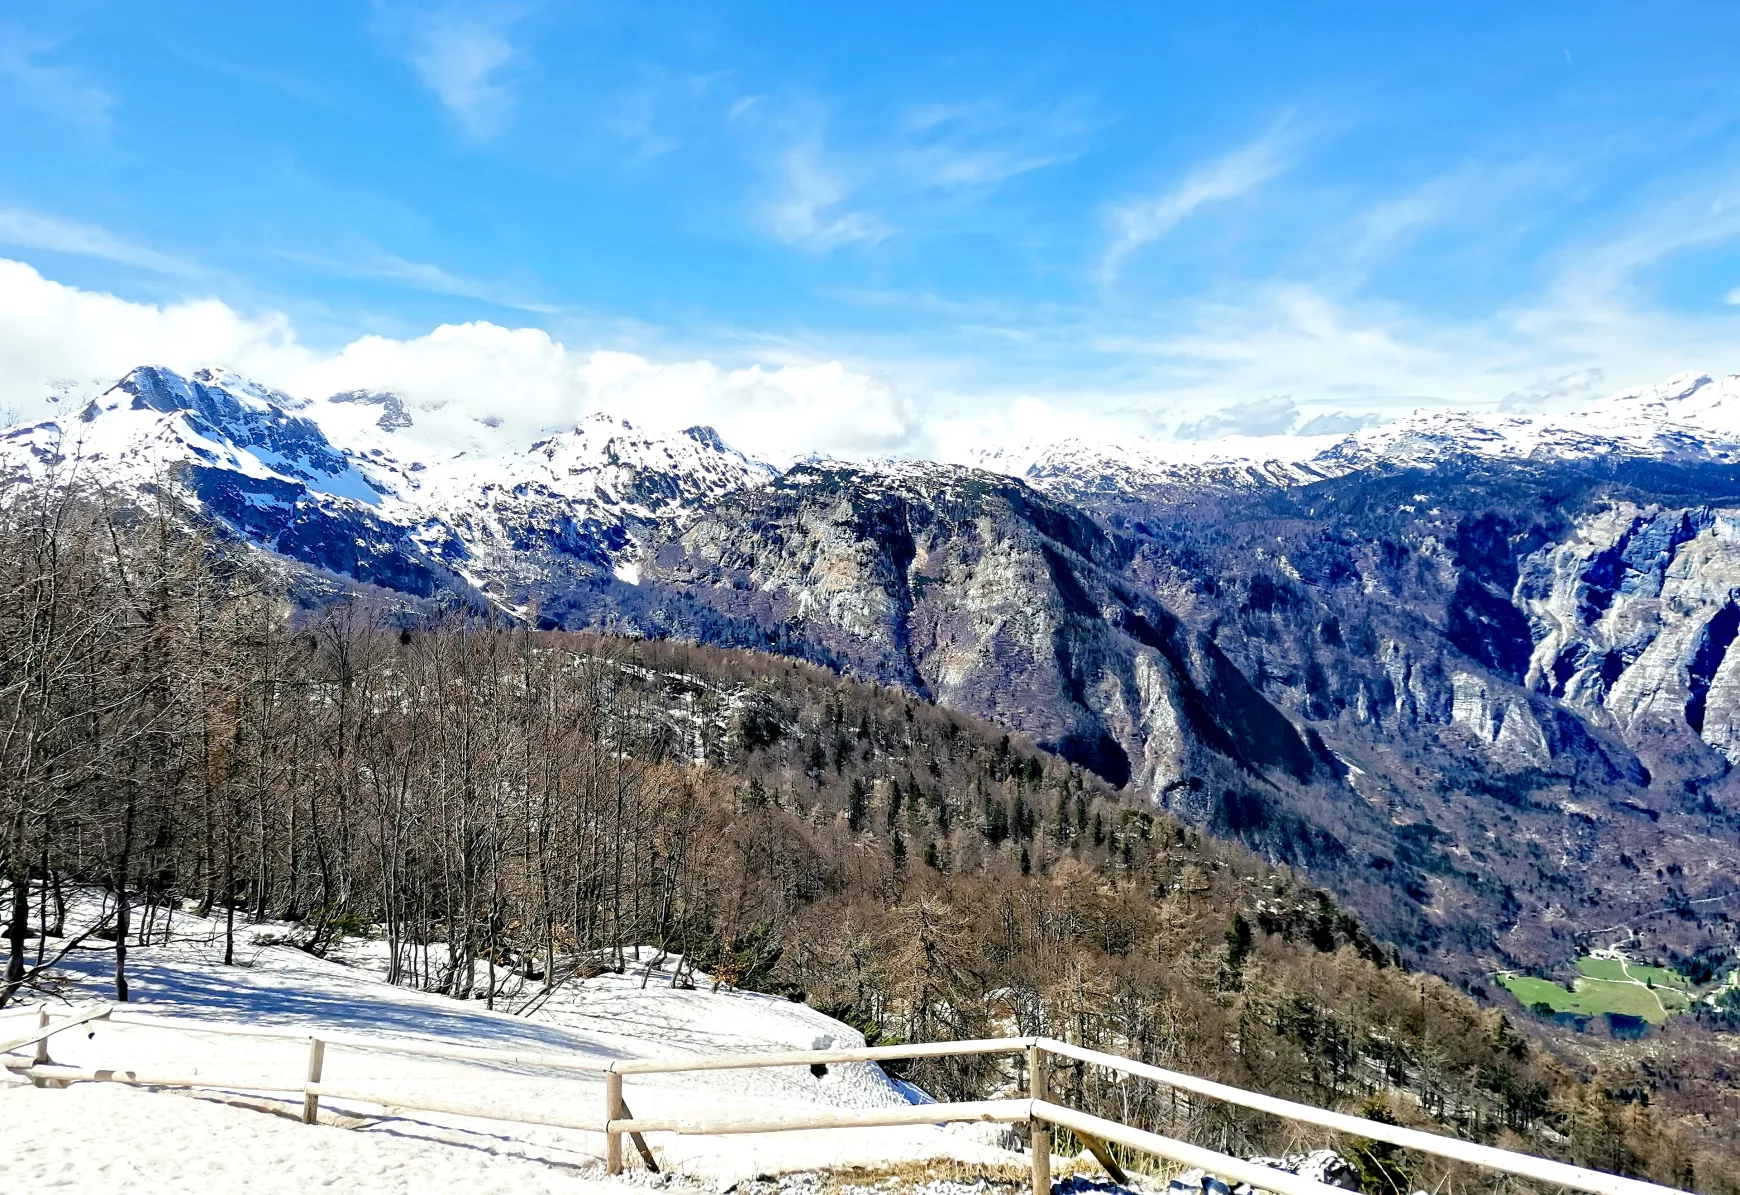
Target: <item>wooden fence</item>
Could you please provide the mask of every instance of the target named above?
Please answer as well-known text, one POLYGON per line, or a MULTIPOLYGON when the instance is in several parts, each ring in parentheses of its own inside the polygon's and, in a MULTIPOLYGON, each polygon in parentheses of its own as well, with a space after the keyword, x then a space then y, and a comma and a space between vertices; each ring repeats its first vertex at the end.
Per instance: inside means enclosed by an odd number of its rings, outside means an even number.
POLYGON ((1030 1125, 1033 1195, 1049 1195, 1052 1125, 1075 1132, 1117 1182, 1126 1179, 1106 1145, 1113 1143, 1279 1195, 1344 1195, 1339 1188, 1066 1107, 1052 1101, 1046 1075, 1050 1057, 1066 1058, 1260 1112, 1592 1195, 1680 1195, 1671 1188, 1264 1095, 1046 1037, 1006 1038, 879 1047, 601 1063, 571 1055, 490 1049, 155 1016, 100 1004, 56 1019, 44 1005, 31 1031, 0 1041, 0 1056, 31 1047, 32 1058, 5 1058, 7 1069, 44 1087, 76 1082, 115 1082, 137 1086, 302 1094, 304 1122, 316 1123, 320 1099, 362 1103, 397 1111, 418 1111, 597 1132, 605 1137, 607 1170, 614 1175, 623 1169, 622 1139, 627 1135, 650 1169, 658 1169, 645 1134, 728 1135, 858 1127, 862 1128, 980 1122, 1030 1125), (1026 1055, 1027 1089, 1024 1098, 730 1117, 636 1116, 628 1109, 623 1080, 631 1076, 994 1054, 1026 1055), (462 1061, 538 1067, 603 1077, 605 1105, 597 1119, 524 1112, 326 1084, 322 1078, 327 1053, 335 1049, 381 1052, 462 1061), (309 1062, 303 1079, 164 1074, 58 1065, 48 1057, 52 1036, 97 1020, 190 1033, 305 1041, 309 1062))

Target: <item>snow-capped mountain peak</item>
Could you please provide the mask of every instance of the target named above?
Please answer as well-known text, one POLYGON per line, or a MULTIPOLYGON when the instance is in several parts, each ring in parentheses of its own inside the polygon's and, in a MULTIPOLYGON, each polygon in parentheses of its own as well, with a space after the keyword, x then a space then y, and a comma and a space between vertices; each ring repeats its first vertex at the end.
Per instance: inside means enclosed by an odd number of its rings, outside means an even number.
POLYGON ((1355 432, 1320 459, 1329 468, 1341 471, 1381 463, 1426 467, 1451 456, 1525 459, 1573 459, 1619 455, 1658 459, 1732 461, 1740 458, 1740 375, 1718 378, 1687 372, 1658 385, 1609 395, 1574 411, 1553 414, 1515 415, 1438 410, 1422 411, 1392 423, 1355 432))
MULTIPOLYGON (((638 581, 647 551, 734 493, 772 483, 779 471, 732 448, 709 426, 655 432, 607 411, 587 414, 566 430, 516 444, 506 423, 382 390, 350 390, 310 402, 213 367, 184 376, 159 365, 137 368, 77 411, 0 432, 0 472, 16 478, 73 475, 120 492, 166 486, 250 542, 337 572, 421 593, 467 584, 513 610, 614 583, 638 581)), ((1076 439, 982 452, 969 464, 1024 480, 1062 500, 1089 505, 1308 484, 1372 467, 1429 468, 1464 458, 1530 461, 1630 456, 1673 461, 1740 462, 1740 377, 1684 374, 1655 386, 1613 394, 1569 413, 1529 415, 1430 409, 1346 435, 1239 437, 1194 441, 1076 439)), ((856 463, 854 484, 937 490, 964 475, 958 467, 917 462, 856 463)), ((804 468, 826 470, 844 463, 817 458, 804 468)))
POLYGON ((972 463, 981 468, 1021 477, 1042 490, 1073 501, 1091 494, 1145 497, 1192 488, 1249 488, 1310 483, 1325 476, 1313 459, 1342 440, 1342 436, 1278 436, 1236 436, 1196 441, 1170 441, 1135 436, 1118 443, 1070 439, 1048 444, 1031 443, 1015 449, 989 449, 976 454, 972 463))
POLYGON ((979 452, 971 464, 1020 477, 1062 498, 1079 499, 1090 494, 1140 498, 1191 489, 1235 489, 1302 484, 1373 467, 1432 467, 1450 460, 1472 458, 1524 460, 1579 459, 1619 455, 1666 460, 1740 462, 1740 375, 1719 377, 1685 372, 1658 385, 1612 394, 1572 412, 1530 415, 1423 408, 1397 420, 1342 435, 1231 437, 1198 441, 1165 441, 1136 436, 1116 444, 1075 439, 979 452))
POLYGON ((1669 426, 1706 439, 1728 441, 1740 440, 1740 374, 1715 378, 1707 374, 1683 373, 1655 386, 1612 394, 1588 407, 1583 416, 1591 422, 1639 434, 1669 426))
POLYGON ((526 455, 567 476, 596 478, 599 485, 634 488, 637 479, 649 474, 660 475, 673 484, 659 490, 668 493, 722 491, 762 483, 777 475, 773 467, 751 459, 727 445, 712 427, 696 426, 672 435, 641 430, 625 418, 597 411, 580 419, 574 429, 535 442, 526 455))
POLYGON ((7 463, 12 475, 69 471, 109 486, 140 487, 178 475, 182 485, 192 485, 202 471, 211 470, 372 506, 381 495, 310 419, 290 411, 305 404, 220 370, 204 369, 186 377, 164 367, 138 367, 75 413, 16 427, 5 435, 7 463))
POLYGON ((606 413, 588 414, 569 430, 515 447, 488 421, 468 420, 471 439, 441 444, 443 410, 417 409, 391 391, 347 391, 310 403, 220 369, 205 369, 186 376, 156 365, 135 370, 75 413, 11 429, 0 438, 0 470, 18 479, 74 476, 123 493, 165 487, 253 543, 331 570, 417 592, 434 592, 451 573, 509 607, 520 608, 543 581, 569 587, 605 582, 610 575, 632 578, 646 540, 665 524, 680 525, 706 504, 739 489, 769 483, 778 472, 730 447, 708 426, 657 434, 606 413))
POLYGON ((245 410, 261 414, 274 407, 285 411, 305 407, 307 402, 261 385, 221 367, 202 368, 185 377, 164 366, 144 366, 132 370, 104 395, 131 395, 135 403, 167 413, 179 410, 195 410, 210 418, 219 420, 232 417, 245 410))

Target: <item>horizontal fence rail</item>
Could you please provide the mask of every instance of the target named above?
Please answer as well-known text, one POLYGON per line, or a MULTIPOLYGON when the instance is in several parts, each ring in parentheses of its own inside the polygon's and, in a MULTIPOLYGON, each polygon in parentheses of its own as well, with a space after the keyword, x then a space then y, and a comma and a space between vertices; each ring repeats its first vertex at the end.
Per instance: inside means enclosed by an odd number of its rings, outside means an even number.
POLYGON ((1070 1058, 1276 1116, 1512 1174, 1600 1195, 1661 1195, 1674 1189, 1437 1134, 1357 1117, 1249 1091, 1048 1038, 1040 1038, 1039 1047, 1054 1055, 1070 1058))
POLYGON ((1229 1182, 1246 1183, 1277 1195, 1328 1195, 1343 1190, 1298 1175, 1209 1150, 1046 1101, 1034 1100, 1032 1108, 1035 1117, 1083 1134, 1094 1136, 1189 1166, 1202 1168, 1229 1182))
POLYGON ((809 1130, 979 1123, 1028 1124, 1031 1128, 1034 1195, 1049 1195, 1050 1125, 1075 1132, 1118 1182, 1125 1179, 1104 1145, 1110 1142, 1279 1195, 1343 1195, 1339 1188, 1051 1102, 1046 1077, 1048 1057, 1068 1059, 1285 1119, 1594 1195, 1682 1195, 1672 1188, 1273 1097, 1047 1037, 1022 1037, 855 1048, 601 1062, 572 1055, 484 1048, 149 1015, 99 1004, 51 1023, 46 1005, 38 1011, 37 1029, 0 1042, 0 1055, 34 1046, 34 1058, 4 1058, 6 1069, 41 1086, 108 1081, 139 1087, 213 1089, 304 1096, 304 1121, 315 1123, 321 1098, 386 1108, 564 1128, 603 1134, 608 1172, 622 1172, 622 1137, 629 1136, 650 1169, 658 1168, 643 1134, 740 1135, 809 1130), (623 1094, 624 1077, 996 1054, 1026 1054, 1028 1098, 736 1116, 632 1115, 623 1094), (325 1053, 332 1047, 603 1076, 605 1112, 599 1119, 513 1110, 322 1083, 325 1053), (53 1064, 47 1057, 47 1042, 56 1034, 101 1020, 185 1033, 275 1039, 309 1045, 308 1075, 301 1081, 253 1076, 179 1075, 53 1064))
POLYGON ((456 1060, 540 1067, 601 1075, 610 1064, 571 1055, 444 1045, 402 1039, 326 1033, 321 1031, 274 1027, 237 1026, 226 1023, 154 1016, 114 1010, 108 1018, 113 1024, 128 1024, 197 1033, 306 1041, 316 1037, 329 1048, 342 1048, 456 1060))
POLYGON ((51 1027, 46 1010, 41 1013, 37 1029, 30 1033, 0 1043, 0 1054, 42 1042, 59 1033, 86 1023, 107 1018, 110 1010, 102 1006, 82 1013, 51 1027))
POLYGON ((706 1058, 622 1061, 609 1064, 607 1069, 621 1075, 658 1074, 858 1062, 876 1062, 932 1057, 967 1056, 1014 1052, 1028 1049, 1037 1039, 1023 1038, 1005 1038, 826 1050, 792 1051, 779 1053, 728 1055, 706 1058))
POLYGON ((658 1117, 611 1120, 605 1131, 617 1133, 667 1132, 680 1135, 760 1134, 785 1131, 856 1127, 890 1127, 953 1123, 1024 1123, 1031 1118, 1030 1100, 998 1100, 951 1103, 938 1103, 874 1109, 848 1109, 762 1117, 720 1117, 712 1118, 658 1117))

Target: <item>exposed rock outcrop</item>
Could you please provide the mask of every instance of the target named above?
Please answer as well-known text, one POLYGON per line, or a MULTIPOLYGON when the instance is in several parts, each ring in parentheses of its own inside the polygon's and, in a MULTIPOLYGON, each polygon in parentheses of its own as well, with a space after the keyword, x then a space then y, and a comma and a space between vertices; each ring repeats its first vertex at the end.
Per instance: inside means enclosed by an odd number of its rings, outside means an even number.
POLYGON ((1609 721, 1644 752, 1702 777, 1740 761, 1740 653, 1733 650, 1740 618, 1740 511, 1704 507, 1672 508, 1621 501, 1579 519, 1570 537, 1527 558, 1517 604, 1529 614, 1536 641, 1529 662, 1528 683, 1571 707, 1609 721), (1701 759, 1693 740, 1708 747, 1722 759, 1701 759))
POLYGON ((1304 785, 1325 772, 1304 735, 1257 691, 1206 636, 1192 633, 1156 600, 1120 577, 1124 548, 1094 521, 1003 476, 936 466, 904 466, 870 470, 836 465, 798 467, 769 487, 735 495, 663 545, 648 564, 645 578, 767 632, 799 626, 811 647, 836 664, 1022 729, 1065 757, 1093 768, 1109 779, 1160 795, 1189 777, 1232 770, 1235 787, 1270 774, 1304 785))
POLYGON ((1551 762, 1552 753, 1545 734, 1524 697, 1498 692, 1496 683, 1483 675, 1459 670, 1452 677, 1453 696, 1450 722, 1467 730, 1482 744, 1496 753, 1535 767, 1545 767, 1551 762))

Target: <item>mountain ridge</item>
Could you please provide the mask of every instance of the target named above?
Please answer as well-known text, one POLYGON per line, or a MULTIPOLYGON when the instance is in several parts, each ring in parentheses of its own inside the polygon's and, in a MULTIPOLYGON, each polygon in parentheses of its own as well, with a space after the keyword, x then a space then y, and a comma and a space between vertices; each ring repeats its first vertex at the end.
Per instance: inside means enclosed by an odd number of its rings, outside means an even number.
MULTIPOLYGON (((428 600, 488 608, 541 627, 597 628, 783 653, 908 690, 1002 724, 1209 830, 1311 871, 1410 954, 1459 975, 1563 954, 1588 930, 1682 906, 1722 911, 1736 894, 1740 804, 1731 775, 1740 747, 1740 511, 1740 378, 1685 377, 1550 418, 1428 412, 1394 424, 1292 445, 1230 441, 1175 448, 1065 444, 988 469, 940 463, 804 461, 782 472, 735 451, 709 428, 653 433, 602 413, 518 450, 486 424, 461 443, 429 440, 423 412, 382 391, 297 400, 214 369, 182 376, 146 366, 71 416, 0 434, 0 463, 13 480, 52 478, 70 468, 120 491, 169 493, 238 538, 298 567, 428 600)), ((1732 925, 1696 915, 1653 932, 1676 951, 1732 941, 1732 925)))
POLYGON ((1740 374, 1721 377, 1687 372, 1654 386, 1613 393, 1575 410, 1554 414, 1489 414, 1450 408, 1423 408, 1399 419, 1345 433, 1310 435, 1227 436, 1203 440, 1164 440, 1137 436, 1118 446, 1077 438, 977 451, 973 462, 1027 479, 1039 488, 1076 498, 1124 496, 1137 499, 1172 494, 1185 486, 1243 490, 1310 484, 1365 469, 1420 467, 1467 457, 1518 461, 1600 457, 1727 462, 1740 461, 1740 374))

